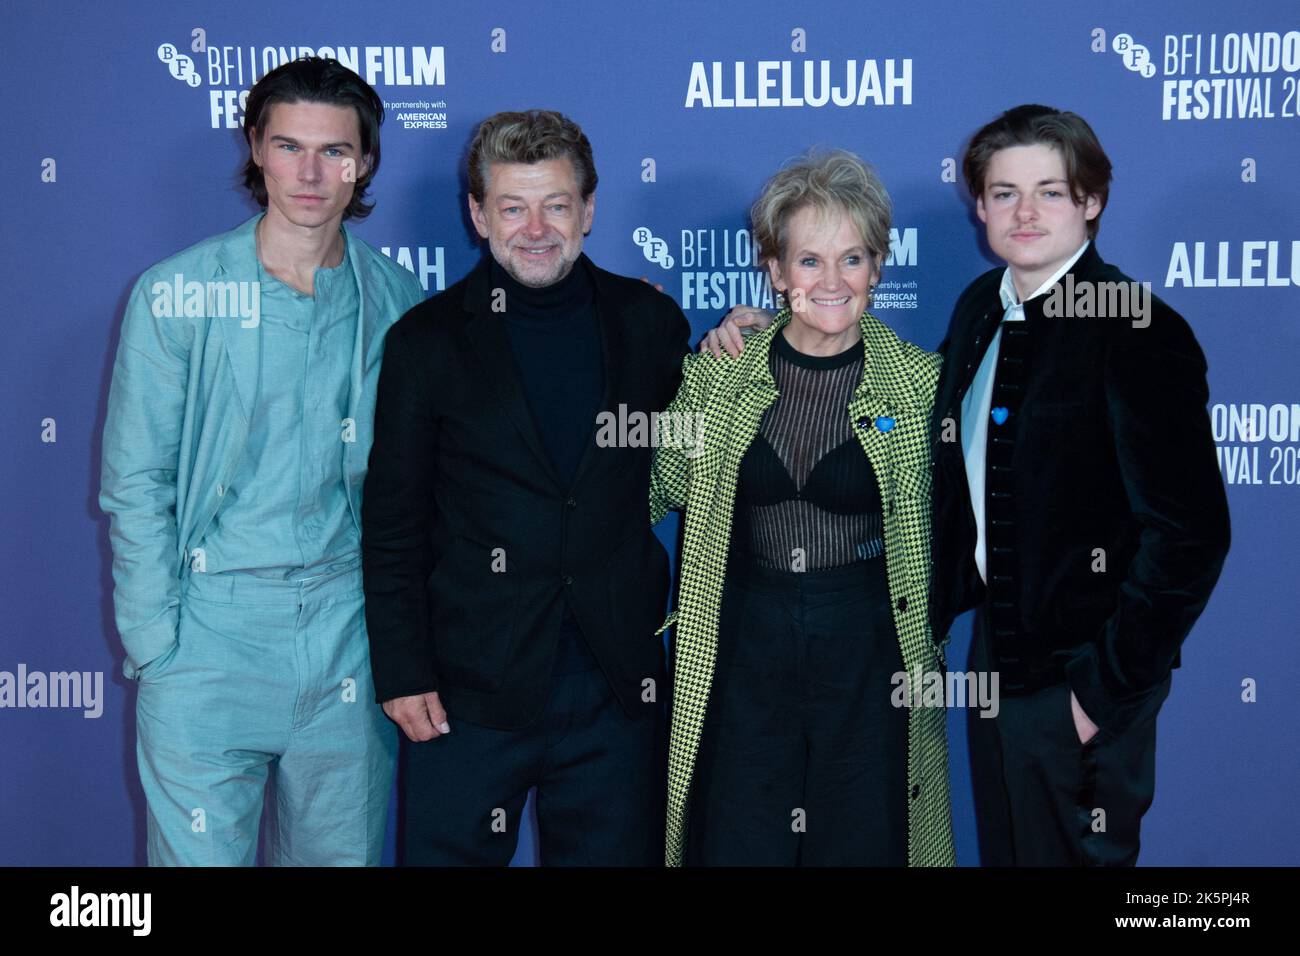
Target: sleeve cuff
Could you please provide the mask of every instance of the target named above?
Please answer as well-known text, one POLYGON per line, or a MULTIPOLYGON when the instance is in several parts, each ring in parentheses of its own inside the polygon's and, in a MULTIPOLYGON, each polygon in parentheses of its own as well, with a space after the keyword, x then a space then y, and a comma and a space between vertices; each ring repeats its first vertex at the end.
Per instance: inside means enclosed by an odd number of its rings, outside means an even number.
POLYGON ((143 628, 124 634, 119 631, 126 654, 123 669, 124 676, 132 680, 137 679, 139 672, 150 662, 167 652, 177 641, 176 635, 178 614, 172 613, 164 616, 163 620, 148 628, 143 628))

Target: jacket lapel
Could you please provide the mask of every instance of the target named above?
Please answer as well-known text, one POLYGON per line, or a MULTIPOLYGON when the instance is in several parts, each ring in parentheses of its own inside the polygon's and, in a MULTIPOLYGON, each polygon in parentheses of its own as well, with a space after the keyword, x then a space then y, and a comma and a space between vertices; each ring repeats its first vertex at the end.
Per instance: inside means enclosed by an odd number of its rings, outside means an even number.
POLYGON ((563 490, 563 486, 543 445, 525 394, 502 315, 491 310, 492 291, 490 285, 488 258, 485 256, 467 278, 464 308, 473 315, 466 326, 466 335, 473 351, 480 363, 490 388, 500 399, 502 407, 542 469, 557 489, 563 490))
POLYGON ((388 313, 388 285, 360 253, 357 239, 343 226, 356 287, 359 312, 356 322, 352 358, 349 369, 349 389, 346 418, 352 422, 353 440, 343 442, 343 453, 340 457, 344 484, 357 528, 361 527, 360 487, 352 479, 359 469, 353 459, 358 455, 363 456, 362 467, 368 458, 372 441, 375 389, 370 390, 370 402, 364 402, 367 379, 378 374, 376 367, 381 360, 387 326, 381 327, 381 318, 388 313))
POLYGON ((355 236, 348 232, 349 254, 357 287, 359 311, 354 347, 347 415, 355 420, 361 399, 365 379, 381 361, 387 324, 380 321, 387 312, 386 307, 389 298, 383 277, 375 273, 372 265, 357 253, 355 236))
MULTIPOLYGON (((250 421, 256 396, 260 363, 261 325, 247 326, 244 319, 236 315, 217 319, 232 369, 239 406, 245 427, 250 421)), ((255 228, 261 217, 260 213, 228 234, 217 253, 217 267, 211 279, 215 282, 256 282, 258 276, 255 228)), ((205 280, 210 277, 195 276, 190 278, 205 280)))
MULTIPOLYGON (((600 409, 615 411, 623 393, 623 384, 629 372, 628 364, 636 360, 628 343, 626 324, 617 308, 618 294, 610 288, 608 274, 599 269, 583 253, 574 268, 588 268, 595 290, 594 304, 598 329, 601 341, 604 386, 600 409)), ((596 449, 597 421, 593 418, 584 451, 574 477, 574 488, 579 485, 587 468, 591 466, 596 449)))
POLYGON ((961 335, 955 346, 950 344, 954 376, 949 404, 950 409, 959 422, 961 404, 987 352, 993 336, 1004 313, 1000 299, 996 297, 985 303, 977 314, 970 328, 961 335))
POLYGON ((960 442, 943 441, 949 427, 955 427, 958 437, 961 429, 962 403, 985 356, 1004 312, 996 286, 992 296, 977 304, 969 319, 950 334, 932 414, 931 433, 931 446, 936 460, 947 460, 949 451, 961 456, 960 442), (945 426, 946 419, 952 419, 953 426, 945 426))

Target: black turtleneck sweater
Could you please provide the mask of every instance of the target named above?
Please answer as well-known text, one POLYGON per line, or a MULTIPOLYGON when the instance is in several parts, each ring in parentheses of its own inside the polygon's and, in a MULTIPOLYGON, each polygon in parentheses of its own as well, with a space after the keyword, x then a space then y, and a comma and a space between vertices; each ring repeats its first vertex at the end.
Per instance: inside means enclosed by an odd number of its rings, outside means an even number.
POLYGON ((505 290, 503 318, 529 405, 542 442, 566 491, 573 483, 583 454, 595 428, 605 385, 601 339, 596 317, 593 282, 582 256, 562 280, 540 289, 518 283, 493 257, 491 267, 493 287, 505 290))
MULTIPOLYGON (((594 301, 594 284, 584 255, 576 262, 566 277, 542 289, 519 284, 492 256, 491 277, 493 288, 505 290, 503 319, 532 416, 550 460, 566 491, 571 487, 586 448, 593 435, 604 392, 603 354, 594 301)), ((598 667, 567 604, 562 617, 553 673, 558 675, 585 672, 598 667)))

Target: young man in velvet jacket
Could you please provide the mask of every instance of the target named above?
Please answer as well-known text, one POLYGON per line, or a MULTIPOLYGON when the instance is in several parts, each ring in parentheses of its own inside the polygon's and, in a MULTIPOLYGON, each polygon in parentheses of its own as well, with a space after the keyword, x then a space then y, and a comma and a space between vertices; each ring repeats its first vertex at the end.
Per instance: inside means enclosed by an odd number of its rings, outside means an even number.
POLYGON ((933 628, 944 636, 958 612, 979 607, 971 666, 999 672, 1002 703, 995 719, 971 718, 972 763, 982 855, 986 865, 1127 865, 1138 859, 1140 819, 1153 799, 1156 718, 1179 662, 1179 647, 1208 601, 1229 547, 1229 518, 1207 414, 1206 361, 1185 319, 1100 256, 1095 243, 1112 167, 1090 126, 1076 114, 1028 105, 1010 109, 974 135, 962 164, 991 249, 1007 263, 975 280, 958 299, 942 351, 946 356, 934 411, 933 628))

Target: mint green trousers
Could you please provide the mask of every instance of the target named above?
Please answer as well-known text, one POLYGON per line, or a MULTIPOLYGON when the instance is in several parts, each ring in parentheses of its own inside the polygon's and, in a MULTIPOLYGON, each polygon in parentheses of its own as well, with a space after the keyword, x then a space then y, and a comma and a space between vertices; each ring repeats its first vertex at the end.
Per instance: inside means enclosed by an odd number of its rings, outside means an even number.
POLYGON ((272 865, 379 865, 396 757, 398 731, 374 701, 359 566, 325 577, 287 583, 245 574, 191 574, 182 593, 177 645, 141 670, 137 699, 137 758, 148 809, 148 860, 151 865, 251 865, 255 863, 264 806, 269 809, 265 861, 272 865))

